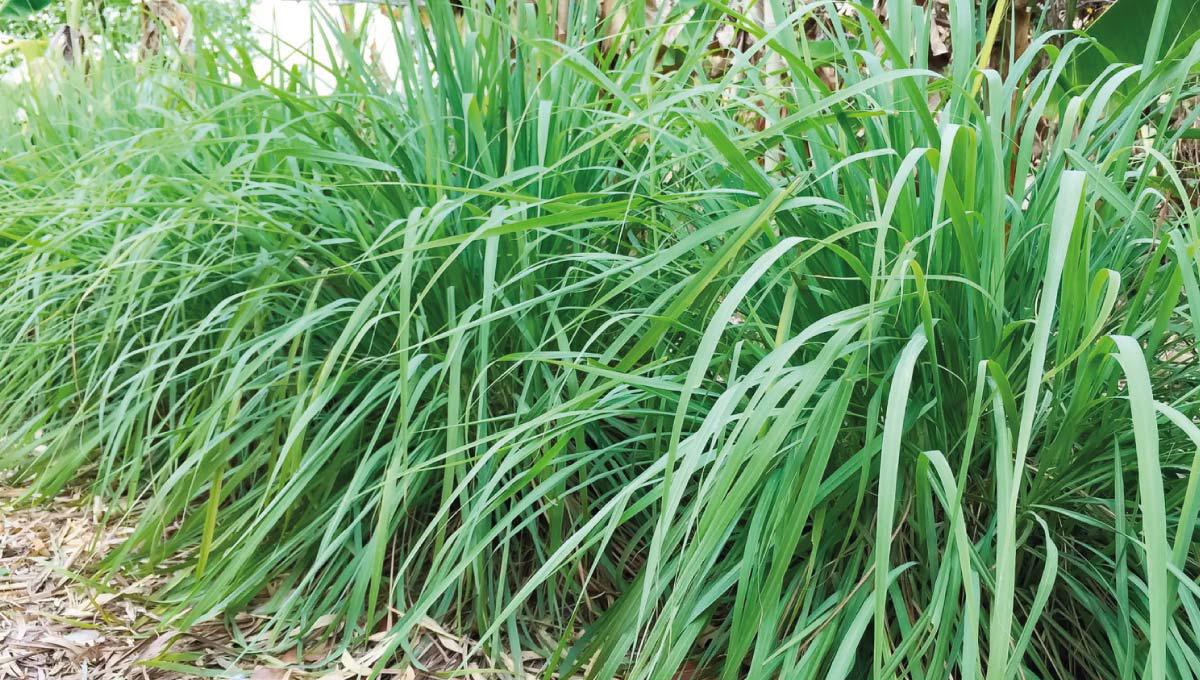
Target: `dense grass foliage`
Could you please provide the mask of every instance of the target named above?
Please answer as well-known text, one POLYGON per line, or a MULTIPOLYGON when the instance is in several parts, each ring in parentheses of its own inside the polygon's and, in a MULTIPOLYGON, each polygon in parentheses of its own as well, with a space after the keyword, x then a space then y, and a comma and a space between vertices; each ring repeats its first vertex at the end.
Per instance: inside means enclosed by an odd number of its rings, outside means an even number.
POLYGON ((1137 66, 1113 66, 1085 90, 1056 87, 1082 38, 1043 35, 1001 72, 979 68, 990 18, 966 0, 952 2, 953 57, 946 73, 927 70, 928 13, 910 0, 890 0, 887 28, 869 10, 838 17, 801 4, 766 29, 711 2, 657 24, 632 21, 610 41, 591 1, 575 3, 561 43, 550 3, 468 3, 461 17, 433 2, 426 26, 396 31, 401 53, 417 56, 391 84, 349 51, 331 94, 317 94, 296 71, 256 77, 246 56, 205 60, 181 79, 106 63, 0 100, 0 463, 45 494, 82 481, 117 508, 136 509, 136 531, 108 567, 172 572, 163 600, 177 625, 254 607, 272 622, 252 646, 284 648, 314 626, 346 646, 381 631, 399 656, 425 616, 476 639, 498 661, 535 650, 555 671, 669 680, 686 665, 714 678, 1182 678, 1200 674, 1200 556, 1193 548, 1200 478, 1195 342, 1200 335, 1200 227, 1171 153, 1197 114, 1181 113, 1200 54, 1190 43, 1137 66), (718 21, 733 21, 758 39, 717 70, 708 43, 718 21), (798 28, 818 19, 816 40, 798 28))

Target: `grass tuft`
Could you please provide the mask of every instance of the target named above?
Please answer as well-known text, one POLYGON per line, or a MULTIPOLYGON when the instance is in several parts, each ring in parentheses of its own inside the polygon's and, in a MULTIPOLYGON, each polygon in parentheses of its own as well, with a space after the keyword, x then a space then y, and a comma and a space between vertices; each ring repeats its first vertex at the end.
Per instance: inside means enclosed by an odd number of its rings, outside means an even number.
POLYGON ((666 17, 598 20, 598 1, 584 0, 560 24, 551 3, 429 3, 425 23, 397 26, 398 77, 381 76, 346 38, 330 75, 275 68, 256 75, 249 54, 204 55, 186 76, 104 60, 0 100, 0 463, 45 495, 79 482, 136 515, 136 529, 105 569, 167 570, 173 577, 160 599, 175 626, 254 608, 270 620, 252 646, 268 651, 333 641, 331 655, 382 632, 393 662, 427 616, 475 639, 492 659, 546 658, 546 673, 667 680, 698 670, 712 678, 1180 678, 1200 674, 1198 556, 1193 548, 1200 468, 1195 347, 1200 327, 1200 227, 1173 153, 1192 125, 1198 50, 1188 43, 1139 66, 1113 66, 1084 89, 1059 84, 1085 37, 1038 35, 1017 59, 982 54, 1005 23, 964 0, 950 2, 954 57, 944 73, 928 68, 930 9, 910 0, 889 1, 890 25, 865 8, 771 2, 775 25, 757 23, 719 2, 685 4, 666 17), (731 21, 750 38, 744 52, 718 54, 709 37, 731 21))

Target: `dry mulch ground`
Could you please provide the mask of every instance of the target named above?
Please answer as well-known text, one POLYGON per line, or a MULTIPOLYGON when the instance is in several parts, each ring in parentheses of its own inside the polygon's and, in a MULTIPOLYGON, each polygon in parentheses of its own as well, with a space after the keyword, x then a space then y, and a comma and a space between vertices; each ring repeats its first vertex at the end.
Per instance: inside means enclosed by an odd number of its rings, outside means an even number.
MULTIPOLYGON (((362 677, 379 658, 382 644, 340 657, 340 662, 317 673, 299 668, 294 657, 249 656, 236 650, 222 622, 205 623, 186 631, 170 630, 155 614, 151 597, 162 583, 157 577, 137 580, 116 576, 99 583, 88 577, 89 566, 128 535, 131 529, 102 523, 103 509, 97 504, 88 505, 79 495, 58 497, 32 506, 22 501, 26 490, 0 486, 0 680, 27 678, 42 680, 161 680, 181 678, 217 677, 247 680, 285 680, 291 678, 339 680, 362 677)), ((383 677, 415 680, 448 676, 428 673, 434 669, 457 670, 451 677, 496 678, 496 666, 472 658, 479 673, 462 672, 464 654, 475 645, 455 638, 432 622, 427 622, 417 643, 426 672, 406 667, 385 671, 383 677)), ((243 632, 254 630, 256 622, 251 614, 241 614, 235 622, 243 632)), ((506 673, 498 677, 534 677, 526 673, 506 673)))
POLYGON ((22 489, 0 488, 0 678, 40 678, 60 680, 145 679, 201 677, 215 671, 226 677, 282 678, 279 674, 258 672, 227 645, 229 639, 221 623, 206 625, 187 631, 165 631, 150 608, 149 598, 159 584, 154 579, 130 580, 118 577, 99 584, 85 578, 89 565, 128 535, 129 529, 103 525, 99 505, 88 506, 77 496, 61 497, 33 506, 17 502, 25 495, 22 489))

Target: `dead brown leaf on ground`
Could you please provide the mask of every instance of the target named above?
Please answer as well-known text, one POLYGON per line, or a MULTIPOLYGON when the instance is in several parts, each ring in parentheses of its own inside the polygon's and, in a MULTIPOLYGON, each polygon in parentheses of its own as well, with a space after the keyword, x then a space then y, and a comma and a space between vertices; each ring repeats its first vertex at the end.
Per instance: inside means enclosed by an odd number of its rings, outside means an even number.
MULTIPOLYGON (((98 560, 128 537, 132 529, 113 520, 97 500, 89 502, 79 493, 31 502, 27 490, 0 485, 0 679, 75 680, 165 680, 215 676, 243 680, 290 680, 304 678, 343 680, 364 677, 383 655, 391 640, 386 634, 375 634, 365 648, 344 653, 314 670, 323 660, 310 656, 300 665, 294 652, 273 656, 240 652, 221 622, 208 622, 184 631, 169 629, 155 613, 154 598, 165 578, 152 576, 136 579, 120 575, 92 578, 98 560)), ((440 677, 447 671, 464 678, 497 678, 497 670, 513 668, 508 658, 493 664, 479 654, 475 641, 455 636, 430 619, 421 623, 412 647, 419 654, 421 671, 405 665, 383 671, 382 677, 412 680, 440 677)), ((501 675, 508 678, 534 678, 545 662, 529 652, 518 670, 501 675)), ((235 620, 243 635, 252 635, 261 618, 245 613, 235 620)))

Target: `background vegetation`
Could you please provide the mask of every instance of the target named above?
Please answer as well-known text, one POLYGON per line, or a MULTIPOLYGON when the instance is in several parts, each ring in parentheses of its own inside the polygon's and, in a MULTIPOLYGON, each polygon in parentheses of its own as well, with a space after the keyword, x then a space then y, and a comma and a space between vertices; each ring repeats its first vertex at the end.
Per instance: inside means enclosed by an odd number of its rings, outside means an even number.
POLYGON ((247 49, 199 53, 190 69, 129 63, 107 53, 16 87, 0 104, 0 464, 44 494, 80 482, 134 516, 138 527, 107 568, 171 572, 161 603, 177 626, 253 608, 271 623, 246 645, 277 651, 332 636, 340 650, 376 634, 400 657, 426 617, 475 638, 499 666, 535 651, 551 673, 638 678, 1041 677, 1176 678, 1200 675, 1200 591, 1194 542, 1200 472, 1195 346, 1200 322, 1196 216, 1182 143, 1192 136, 1197 43, 1168 31, 1169 0, 1146 7, 1150 28, 1135 64, 1107 63, 1093 81, 1073 77, 1090 35, 1037 31, 1020 51, 1009 4, 947 3, 948 60, 931 65, 938 5, 888 0, 882 13, 851 3, 770 1, 769 15, 710 1, 644 13, 642 3, 569 3, 429 3, 420 21, 396 27, 401 73, 382 77, 346 38, 328 95, 299 71, 256 74, 247 49), (730 26, 737 44, 713 40, 730 26))

